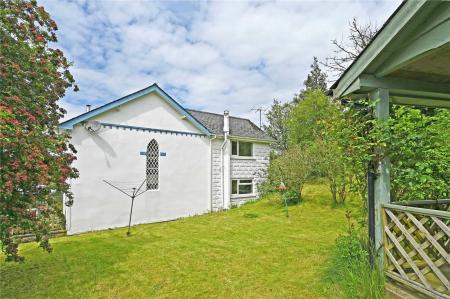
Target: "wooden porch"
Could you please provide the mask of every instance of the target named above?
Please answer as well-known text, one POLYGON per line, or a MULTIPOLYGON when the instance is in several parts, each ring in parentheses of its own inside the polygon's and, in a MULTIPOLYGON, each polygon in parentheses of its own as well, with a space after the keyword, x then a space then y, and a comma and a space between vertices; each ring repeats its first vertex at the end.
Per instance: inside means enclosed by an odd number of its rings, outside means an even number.
MULTIPOLYGON (((408 0, 403 2, 379 31, 368 46, 331 87, 335 98, 347 97, 351 99, 368 98, 374 102, 374 117, 381 122, 386 121, 390 116, 390 104, 450 108, 450 1, 442 1, 408 0)), ((375 167, 376 176, 372 185, 373 197, 369 197, 369 206, 374 207, 369 212, 369 219, 373 232, 371 238, 375 252, 379 252, 377 262, 384 270, 389 280, 411 290, 412 296, 424 296, 438 298, 450 298, 450 210, 450 200, 446 199, 404 203, 391 203, 390 190, 390 159, 386 155, 375 167)))

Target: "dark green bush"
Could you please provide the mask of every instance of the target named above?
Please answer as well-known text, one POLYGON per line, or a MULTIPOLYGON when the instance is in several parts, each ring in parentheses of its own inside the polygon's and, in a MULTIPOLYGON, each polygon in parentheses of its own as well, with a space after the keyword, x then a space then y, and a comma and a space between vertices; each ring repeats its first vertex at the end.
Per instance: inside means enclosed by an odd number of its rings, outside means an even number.
POLYGON ((300 201, 300 194, 297 192, 293 190, 286 190, 282 195, 282 202, 283 204, 287 203, 288 205, 293 204, 298 204, 300 201))

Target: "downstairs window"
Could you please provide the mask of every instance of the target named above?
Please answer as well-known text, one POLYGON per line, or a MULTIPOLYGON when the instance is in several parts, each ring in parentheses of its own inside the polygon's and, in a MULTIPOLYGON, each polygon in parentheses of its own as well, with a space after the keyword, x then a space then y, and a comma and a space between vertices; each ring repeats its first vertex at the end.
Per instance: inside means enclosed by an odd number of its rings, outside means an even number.
POLYGON ((250 179, 233 179, 232 182, 232 195, 238 195, 253 194, 253 181, 250 179))

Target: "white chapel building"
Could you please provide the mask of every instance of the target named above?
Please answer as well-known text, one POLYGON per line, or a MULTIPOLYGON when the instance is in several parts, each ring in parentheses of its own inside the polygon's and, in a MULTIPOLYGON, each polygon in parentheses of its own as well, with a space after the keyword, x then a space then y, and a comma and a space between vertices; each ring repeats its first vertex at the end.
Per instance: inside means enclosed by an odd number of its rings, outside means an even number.
POLYGON ((65 209, 67 234, 71 234, 124 226, 128 225, 131 199, 125 194, 142 185, 139 194, 134 201, 132 224, 160 222, 229 208, 258 198, 257 185, 264 179, 269 160, 271 138, 248 119, 229 116, 227 111, 221 114, 185 109, 157 85, 153 85, 89 111, 62 123, 59 127, 70 132, 71 140, 77 151, 77 160, 73 163, 79 172, 79 178, 70 181, 75 203, 70 207, 65 209))

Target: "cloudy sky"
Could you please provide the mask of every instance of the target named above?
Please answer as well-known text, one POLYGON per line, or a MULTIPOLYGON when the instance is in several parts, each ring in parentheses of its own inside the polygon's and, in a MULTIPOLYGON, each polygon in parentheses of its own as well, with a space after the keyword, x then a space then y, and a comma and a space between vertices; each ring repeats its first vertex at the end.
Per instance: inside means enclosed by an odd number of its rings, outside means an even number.
POLYGON ((72 117, 84 111, 85 104, 90 103, 95 107, 145 87, 156 82, 185 107, 220 113, 225 109, 229 109, 232 115, 248 117, 256 121, 258 116, 250 109, 260 106, 268 107, 274 98, 287 102, 300 89, 309 69, 313 56, 323 59, 334 52, 330 40, 346 36, 349 19, 357 16, 360 22, 371 22, 381 26, 399 4, 400 0, 372 1, 210 1, 206 2, 180 1, 151 2, 147 1, 63 1, 49 0, 40 2, 58 23, 58 45, 73 63, 72 72, 80 88, 78 93, 68 92, 61 105, 69 111, 67 117, 72 117))

